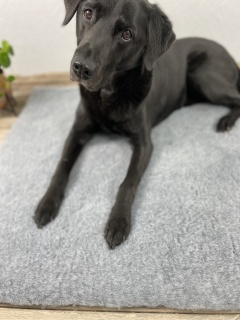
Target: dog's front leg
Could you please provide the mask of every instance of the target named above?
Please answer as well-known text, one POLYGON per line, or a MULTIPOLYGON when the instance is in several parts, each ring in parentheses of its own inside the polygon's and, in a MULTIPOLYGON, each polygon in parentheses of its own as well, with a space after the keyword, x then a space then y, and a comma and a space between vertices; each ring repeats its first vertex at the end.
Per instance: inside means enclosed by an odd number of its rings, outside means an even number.
POLYGON ((41 228, 52 220, 57 216, 61 203, 64 197, 64 193, 67 183, 70 172, 80 152, 86 143, 89 141, 93 134, 93 126, 89 118, 86 114, 81 111, 81 113, 77 115, 75 121, 66 141, 62 154, 62 155, 47 191, 39 203, 35 212, 34 219, 38 227, 41 228))
POLYGON ((105 229, 104 235, 110 249, 114 249, 114 248, 122 243, 126 239, 130 232, 131 226, 131 209, 135 196, 138 185, 150 159, 153 147, 150 137, 150 133, 147 133, 142 136, 142 132, 141 135, 132 139, 133 148, 133 152, 129 168, 127 174, 118 191, 116 201, 113 207, 107 223, 105 229))

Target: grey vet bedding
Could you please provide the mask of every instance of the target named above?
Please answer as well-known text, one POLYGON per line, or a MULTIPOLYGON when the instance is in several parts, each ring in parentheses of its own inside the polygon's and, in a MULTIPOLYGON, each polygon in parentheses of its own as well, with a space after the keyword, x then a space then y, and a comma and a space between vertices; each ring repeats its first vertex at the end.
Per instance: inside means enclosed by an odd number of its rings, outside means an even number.
POLYGON ((48 89, 43 88, 34 92, 21 116, 9 134, 0 151, 0 302, 18 305, 79 305, 112 307, 163 306, 169 308, 203 310, 236 310, 240 308, 240 120, 231 132, 220 134, 215 132, 214 127, 219 119, 228 112, 228 108, 199 104, 190 108, 184 108, 174 113, 165 121, 153 130, 152 135, 155 148, 150 164, 140 185, 133 208, 133 226, 130 236, 124 244, 112 251, 108 249, 103 236, 103 230, 115 198, 118 187, 125 175, 132 151, 125 139, 115 136, 96 136, 85 149, 73 169, 64 201, 57 219, 42 230, 37 229, 32 217, 36 205, 46 189, 60 156, 64 141, 71 126, 79 99, 78 90, 74 88, 48 89), (97 215, 98 220, 91 218, 97 215))

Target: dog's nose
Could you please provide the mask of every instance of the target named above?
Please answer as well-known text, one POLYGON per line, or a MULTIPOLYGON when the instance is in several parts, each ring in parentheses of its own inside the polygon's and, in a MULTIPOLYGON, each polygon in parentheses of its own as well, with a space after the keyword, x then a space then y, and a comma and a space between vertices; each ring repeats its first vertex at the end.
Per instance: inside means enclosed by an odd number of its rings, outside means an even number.
POLYGON ((91 77, 93 72, 90 69, 87 65, 79 62, 74 62, 73 64, 73 68, 74 72, 80 79, 87 80, 91 77))

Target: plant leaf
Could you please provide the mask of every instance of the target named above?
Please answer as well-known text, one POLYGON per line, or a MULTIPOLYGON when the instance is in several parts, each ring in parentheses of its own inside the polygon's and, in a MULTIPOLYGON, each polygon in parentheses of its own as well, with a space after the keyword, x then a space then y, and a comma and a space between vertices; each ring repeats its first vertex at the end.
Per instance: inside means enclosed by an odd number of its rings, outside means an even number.
POLYGON ((9 54, 14 55, 14 51, 11 45, 9 48, 9 54))
POLYGON ((3 97, 4 95, 4 94, 0 92, 0 97, 3 97))
POLYGON ((12 82, 16 79, 15 78, 13 75, 9 75, 11 76, 8 76, 7 81, 11 83, 12 82))
POLYGON ((7 41, 3 40, 2 43, 2 52, 4 53, 8 53, 9 49, 9 46, 7 41))
POLYGON ((5 52, 8 52, 10 46, 8 42, 5 40, 2 41, 2 46, 5 52))
POLYGON ((1 65, 6 68, 10 66, 11 62, 9 57, 7 53, 3 52, 0 54, 0 65, 1 65))
POLYGON ((8 54, 14 55, 12 54, 14 54, 12 46, 5 40, 3 40, 2 43, 2 51, 8 54))

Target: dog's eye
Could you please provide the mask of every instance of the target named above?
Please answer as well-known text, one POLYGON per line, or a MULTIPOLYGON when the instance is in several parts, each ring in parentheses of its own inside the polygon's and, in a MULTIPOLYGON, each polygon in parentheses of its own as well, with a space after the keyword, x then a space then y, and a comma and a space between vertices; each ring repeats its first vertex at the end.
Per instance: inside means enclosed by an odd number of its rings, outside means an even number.
POLYGON ((93 16, 93 11, 90 9, 86 9, 85 11, 84 9, 83 15, 86 20, 91 20, 93 16))
POLYGON ((127 30, 123 32, 122 35, 122 39, 126 41, 128 41, 132 39, 132 35, 130 31, 128 30, 127 30))

